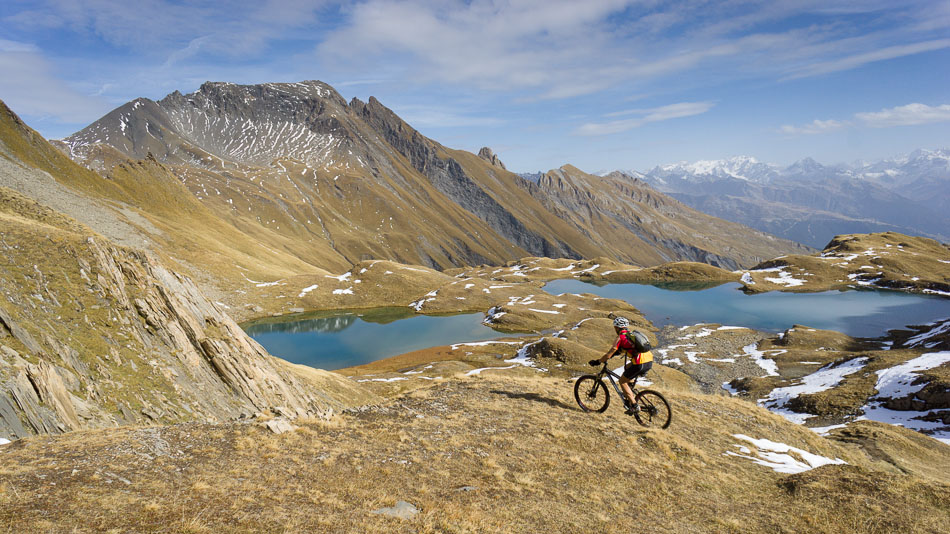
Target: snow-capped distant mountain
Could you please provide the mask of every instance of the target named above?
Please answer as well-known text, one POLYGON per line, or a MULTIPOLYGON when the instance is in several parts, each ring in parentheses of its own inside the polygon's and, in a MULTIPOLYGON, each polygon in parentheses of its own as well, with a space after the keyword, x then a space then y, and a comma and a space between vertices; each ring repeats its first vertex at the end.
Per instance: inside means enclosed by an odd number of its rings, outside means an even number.
POLYGON ((927 202, 937 209, 944 210, 950 207, 950 198, 947 191, 950 180, 950 149, 940 150, 918 150, 908 155, 862 166, 854 171, 862 178, 892 189, 898 190, 909 198, 927 202))
POLYGON ((894 231, 943 239, 950 237, 950 221, 945 214, 950 212, 950 150, 918 150, 909 155, 873 163, 825 165, 807 157, 784 168, 746 156, 658 166, 648 172, 635 174, 657 189, 707 213, 820 248, 836 234, 894 231))
MULTIPOLYGON (((688 177, 687 180, 693 182, 710 182, 725 178, 737 179, 760 183, 767 183, 777 176, 780 167, 774 165, 760 162, 753 157, 742 156, 721 160, 701 160, 693 163, 681 162, 657 167, 647 173, 650 176, 661 179, 665 177, 688 177)), ((630 173, 635 171, 626 171, 630 173)))

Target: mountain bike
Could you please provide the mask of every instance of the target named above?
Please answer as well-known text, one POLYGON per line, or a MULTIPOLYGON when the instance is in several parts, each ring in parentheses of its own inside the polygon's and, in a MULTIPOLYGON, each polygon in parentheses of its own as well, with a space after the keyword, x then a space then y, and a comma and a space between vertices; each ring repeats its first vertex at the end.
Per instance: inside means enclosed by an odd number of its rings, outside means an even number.
MULTIPOLYGON (((630 409, 629 401, 623 393, 617 381, 621 377, 607 368, 606 361, 596 375, 583 375, 576 380, 574 390, 575 399, 582 410, 586 412, 595 412, 602 413, 608 408, 610 401, 609 391, 603 379, 605 375, 623 402, 625 409, 630 409)), ((635 386, 639 376, 633 379, 630 384, 636 402, 633 415, 642 426, 665 429, 671 424, 672 412, 669 403, 659 392, 652 390, 646 390, 638 391, 635 386)))

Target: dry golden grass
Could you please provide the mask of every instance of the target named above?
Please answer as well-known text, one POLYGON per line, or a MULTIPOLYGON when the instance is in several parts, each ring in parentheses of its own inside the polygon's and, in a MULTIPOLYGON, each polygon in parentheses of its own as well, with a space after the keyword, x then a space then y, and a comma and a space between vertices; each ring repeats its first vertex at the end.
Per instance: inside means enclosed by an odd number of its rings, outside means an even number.
POLYGON ((24 439, 0 449, 0 530, 15 532, 222 532, 572 532, 595 529, 605 532, 843 532, 940 533, 950 519, 950 486, 890 469, 854 445, 828 440, 742 400, 667 389, 675 411, 673 424, 667 432, 643 429, 614 406, 603 414, 583 414, 574 403, 571 383, 564 378, 497 376, 452 379, 407 393, 375 408, 336 415, 329 420, 298 420, 299 430, 276 436, 254 424, 176 425, 147 434, 128 428, 24 439), (745 459, 724 454, 740 445, 735 433, 786 443, 816 454, 848 461, 850 465, 822 467, 799 475, 782 475, 745 459), (421 511, 409 520, 371 513, 403 499, 421 511), (143 456, 155 435, 169 444, 167 454, 143 456))

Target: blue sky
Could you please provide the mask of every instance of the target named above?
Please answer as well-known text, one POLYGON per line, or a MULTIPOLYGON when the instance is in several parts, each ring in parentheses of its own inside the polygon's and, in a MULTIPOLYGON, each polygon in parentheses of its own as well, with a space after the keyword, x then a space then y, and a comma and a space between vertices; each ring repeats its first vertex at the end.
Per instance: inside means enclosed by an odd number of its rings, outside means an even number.
POLYGON ((783 165, 808 156, 824 163, 882 159, 920 148, 950 148, 950 1, 838 0, 681 2, 609 0, 436 0, 335 2, 327 0, 218 1, 3 0, 0 11, 0 98, 46 138, 60 138, 76 131, 116 107, 139 96, 158 100, 175 89, 188 94, 206 80, 254 83, 319 79, 332 85, 347 99, 374 96, 426 135, 447 146, 474 151, 488 145, 516 172, 547 170, 569 163, 590 172, 618 169, 646 170, 658 164, 745 155, 783 165))

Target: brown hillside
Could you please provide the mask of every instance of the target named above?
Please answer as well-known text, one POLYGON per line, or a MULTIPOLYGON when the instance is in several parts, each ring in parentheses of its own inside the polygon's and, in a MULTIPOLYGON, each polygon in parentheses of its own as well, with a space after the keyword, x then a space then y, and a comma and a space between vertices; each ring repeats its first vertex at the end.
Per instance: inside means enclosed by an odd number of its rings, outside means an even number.
MULTIPOLYGON (((696 532, 797 533, 939 533, 950 520, 950 486, 916 474, 910 462, 904 474, 878 469, 879 461, 857 446, 856 438, 873 450, 874 435, 848 436, 845 443, 828 440, 741 400, 665 390, 675 405, 674 424, 667 430, 645 430, 613 407, 604 414, 582 413, 573 401, 570 382, 550 378, 483 376, 439 381, 374 407, 322 419, 296 421, 299 429, 275 435, 256 424, 200 425, 116 429, 28 439, 0 448, 0 525, 13 531, 289 532, 576 532, 580 531, 692 533, 696 532), (779 473, 769 466, 766 452, 748 438, 782 444, 844 464, 829 464, 797 474, 779 473)), ((946 465, 947 453, 907 441, 902 453, 946 465)), ((787 460, 803 463, 803 453, 793 451, 787 460)))

